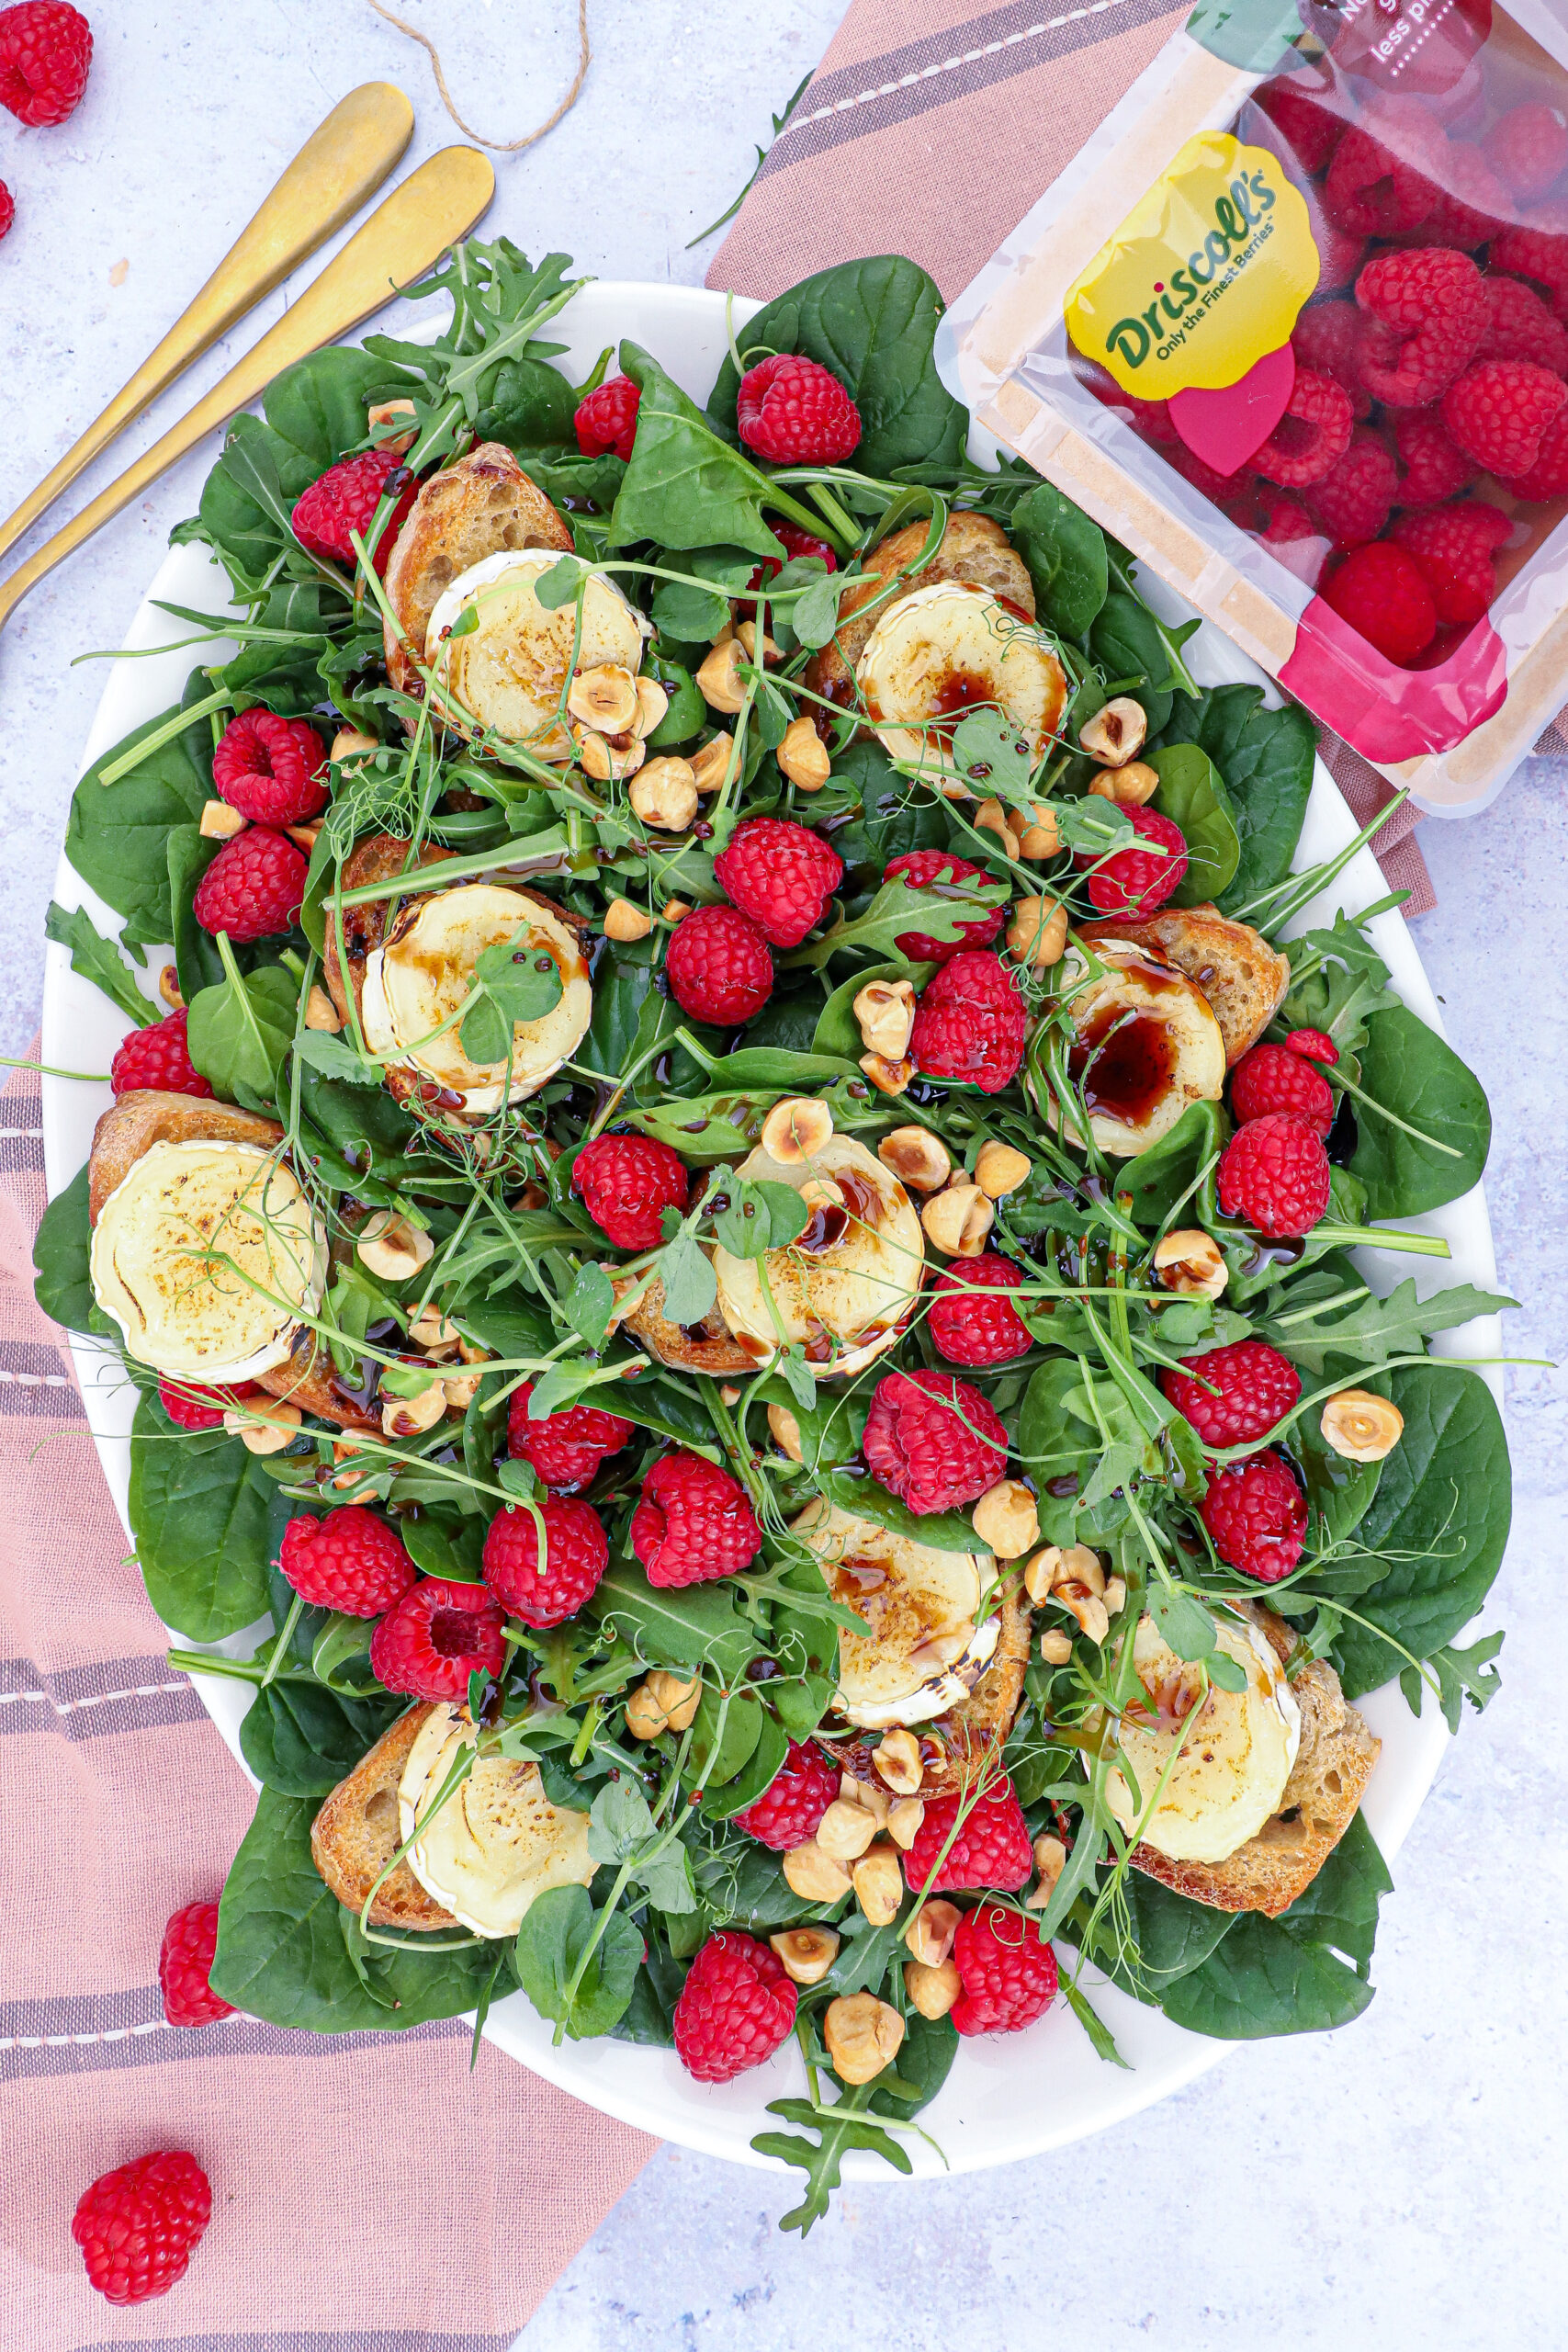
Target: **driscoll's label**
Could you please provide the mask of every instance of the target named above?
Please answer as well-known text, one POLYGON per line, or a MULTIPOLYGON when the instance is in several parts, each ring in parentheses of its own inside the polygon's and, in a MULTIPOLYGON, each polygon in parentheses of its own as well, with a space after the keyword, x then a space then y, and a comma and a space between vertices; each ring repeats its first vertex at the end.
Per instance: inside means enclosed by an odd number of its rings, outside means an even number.
POLYGON ((1078 351, 1108 369, 1124 391, 1155 401, 1189 389, 1218 389, 1237 383, 1262 357, 1284 345, 1318 280, 1320 266, 1306 204, 1271 152, 1239 142, 1231 133, 1207 132, 1191 138, 1072 287, 1066 306, 1066 330, 1078 351))

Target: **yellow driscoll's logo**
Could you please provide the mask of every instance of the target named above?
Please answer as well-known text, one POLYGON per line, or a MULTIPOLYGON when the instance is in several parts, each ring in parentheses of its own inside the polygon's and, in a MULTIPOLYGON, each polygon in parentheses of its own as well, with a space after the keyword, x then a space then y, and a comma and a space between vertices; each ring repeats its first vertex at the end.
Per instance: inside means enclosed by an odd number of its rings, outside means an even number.
POLYGON ((1320 265, 1305 202, 1269 150, 1243 145, 1230 133, 1208 132, 1190 139, 1070 289, 1065 309, 1067 331, 1077 350, 1105 367, 1126 391, 1154 401, 1191 388, 1218 389, 1239 381, 1258 360, 1287 343, 1302 308, 1318 285, 1320 265))

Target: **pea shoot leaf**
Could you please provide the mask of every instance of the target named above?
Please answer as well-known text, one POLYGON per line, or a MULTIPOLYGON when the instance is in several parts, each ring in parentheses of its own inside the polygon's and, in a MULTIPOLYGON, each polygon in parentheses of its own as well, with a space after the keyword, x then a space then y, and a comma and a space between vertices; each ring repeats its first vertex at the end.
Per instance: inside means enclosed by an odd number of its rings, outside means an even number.
POLYGON ((482 951, 475 963, 474 981, 481 992, 459 1026, 463 1053, 473 1064, 482 1067, 503 1063, 511 1051, 513 1028, 544 1018, 560 1001, 563 985, 558 964, 547 951, 534 946, 525 923, 510 938, 482 951))

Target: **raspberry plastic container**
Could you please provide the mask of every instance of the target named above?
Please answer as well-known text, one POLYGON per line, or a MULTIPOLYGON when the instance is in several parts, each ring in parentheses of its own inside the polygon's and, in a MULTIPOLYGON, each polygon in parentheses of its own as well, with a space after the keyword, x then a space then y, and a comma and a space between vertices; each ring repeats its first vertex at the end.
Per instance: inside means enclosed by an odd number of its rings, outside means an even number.
POLYGON ((1568 16, 1556 0, 1204 0, 950 311, 937 345, 943 377, 984 426, 1024 457, 1430 813, 1461 816, 1486 805, 1568 699, 1568 16))

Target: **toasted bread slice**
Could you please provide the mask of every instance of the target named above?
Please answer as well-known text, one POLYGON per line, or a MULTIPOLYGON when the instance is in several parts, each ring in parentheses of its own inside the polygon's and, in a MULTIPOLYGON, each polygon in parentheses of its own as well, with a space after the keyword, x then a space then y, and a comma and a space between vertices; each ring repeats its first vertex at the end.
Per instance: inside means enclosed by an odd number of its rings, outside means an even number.
MULTIPOLYGON (((432 1708, 421 1703, 397 1721, 323 1803, 310 1828, 312 1858, 324 1883, 344 1905, 357 1912, 400 1843, 398 1787, 411 1750, 432 1708)), ((368 1913, 370 1924, 430 1932, 453 1928, 458 1923, 428 1894, 404 1860, 400 1860, 378 1893, 368 1913)))
POLYGON ((365 1409, 356 1397, 339 1384, 332 1356, 311 1330, 300 1329, 290 1360, 255 1375, 256 1384, 273 1396, 298 1405, 301 1411, 333 1422, 346 1431, 380 1433, 381 1424, 375 1412, 365 1409))
POLYGON ((870 614, 863 611, 886 582, 916 560, 924 545, 929 526, 924 521, 914 522, 883 539, 863 560, 870 576, 842 597, 836 637, 814 657, 805 674, 810 690, 840 701, 848 698, 854 667, 878 618, 914 590, 942 581, 962 581, 1000 595, 1032 620, 1035 613, 1034 594, 1027 568, 998 523, 988 517, 964 511, 953 513, 938 549, 929 564, 870 614))
POLYGON ((145 1089, 128 1091, 98 1119, 89 1159, 89 1224, 95 1227, 106 1201, 134 1165, 156 1143, 213 1140, 251 1144, 265 1149, 282 1141, 285 1130, 277 1123, 236 1107, 173 1091, 145 1089))
POLYGON ((1290 986, 1290 964, 1254 929, 1223 915, 1212 904, 1187 908, 1168 906, 1142 920, 1107 919, 1077 926, 1080 937, 1091 944, 1109 939, 1125 939, 1154 952, 1190 978, 1210 1003, 1224 1040, 1227 1068, 1233 1068, 1267 1028, 1290 986))
MULTIPOLYGON (((1020 1580, 1014 1580, 1002 1592, 998 1645, 986 1670, 969 1696, 935 1720, 914 1727, 925 1765, 919 1796, 925 1801, 955 1794, 999 1770, 1001 1752, 1018 1710, 1030 1653, 1031 1611, 1020 1580)), ((874 1740, 862 1739, 848 1743, 834 1743, 832 1751, 855 1776, 882 1787, 871 1760, 874 1740)))
MULTIPOLYGON (((1256 1836, 1219 1864, 1177 1862, 1142 1843, 1132 1853, 1133 1865, 1183 1896, 1228 1912, 1257 1911, 1273 1918, 1288 1908, 1308 1887, 1350 1824, 1381 1751, 1381 1744, 1358 1711, 1345 1702, 1337 1678, 1325 1660, 1310 1660, 1291 1683, 1303 1718, 1299 1748, 1277 1813, 1256 1836)), ((1280 1619, 1260 1609, 1255 1619, 1281 1660, 1288 1660, 1296 1639, 1280 1619)))
POLYGON ((503 444, 485 442, 425 481, 399 534, 384 575, 387 596, 398 621, 384 624, 386 662, 392 684, 405 691, 416 679, 415 663, 424 660, 426 633, 432 613, 445 590, 473 565, 498 552, 540 548, 569 554, 574 546, 570 526, 503 444))
MULTIPOLYGON (((350 1018, 350 990, 355 1011, 362 1014, 364 973, 369 955, 382 944, 389 915, 398 901, 387 898, 342 909, 342 934, 344 956, 340 958, 337 918, 332 906, 327 908, 323 975, 330 996, 342 1021, 350 1018)), ((409 842, 378 832, 357 842, 343 869, 344 890, 392 879, 406 870, 409 842)), ((428 843, 414 861, 414 870, 446 861, 456 853, 428 843)))

